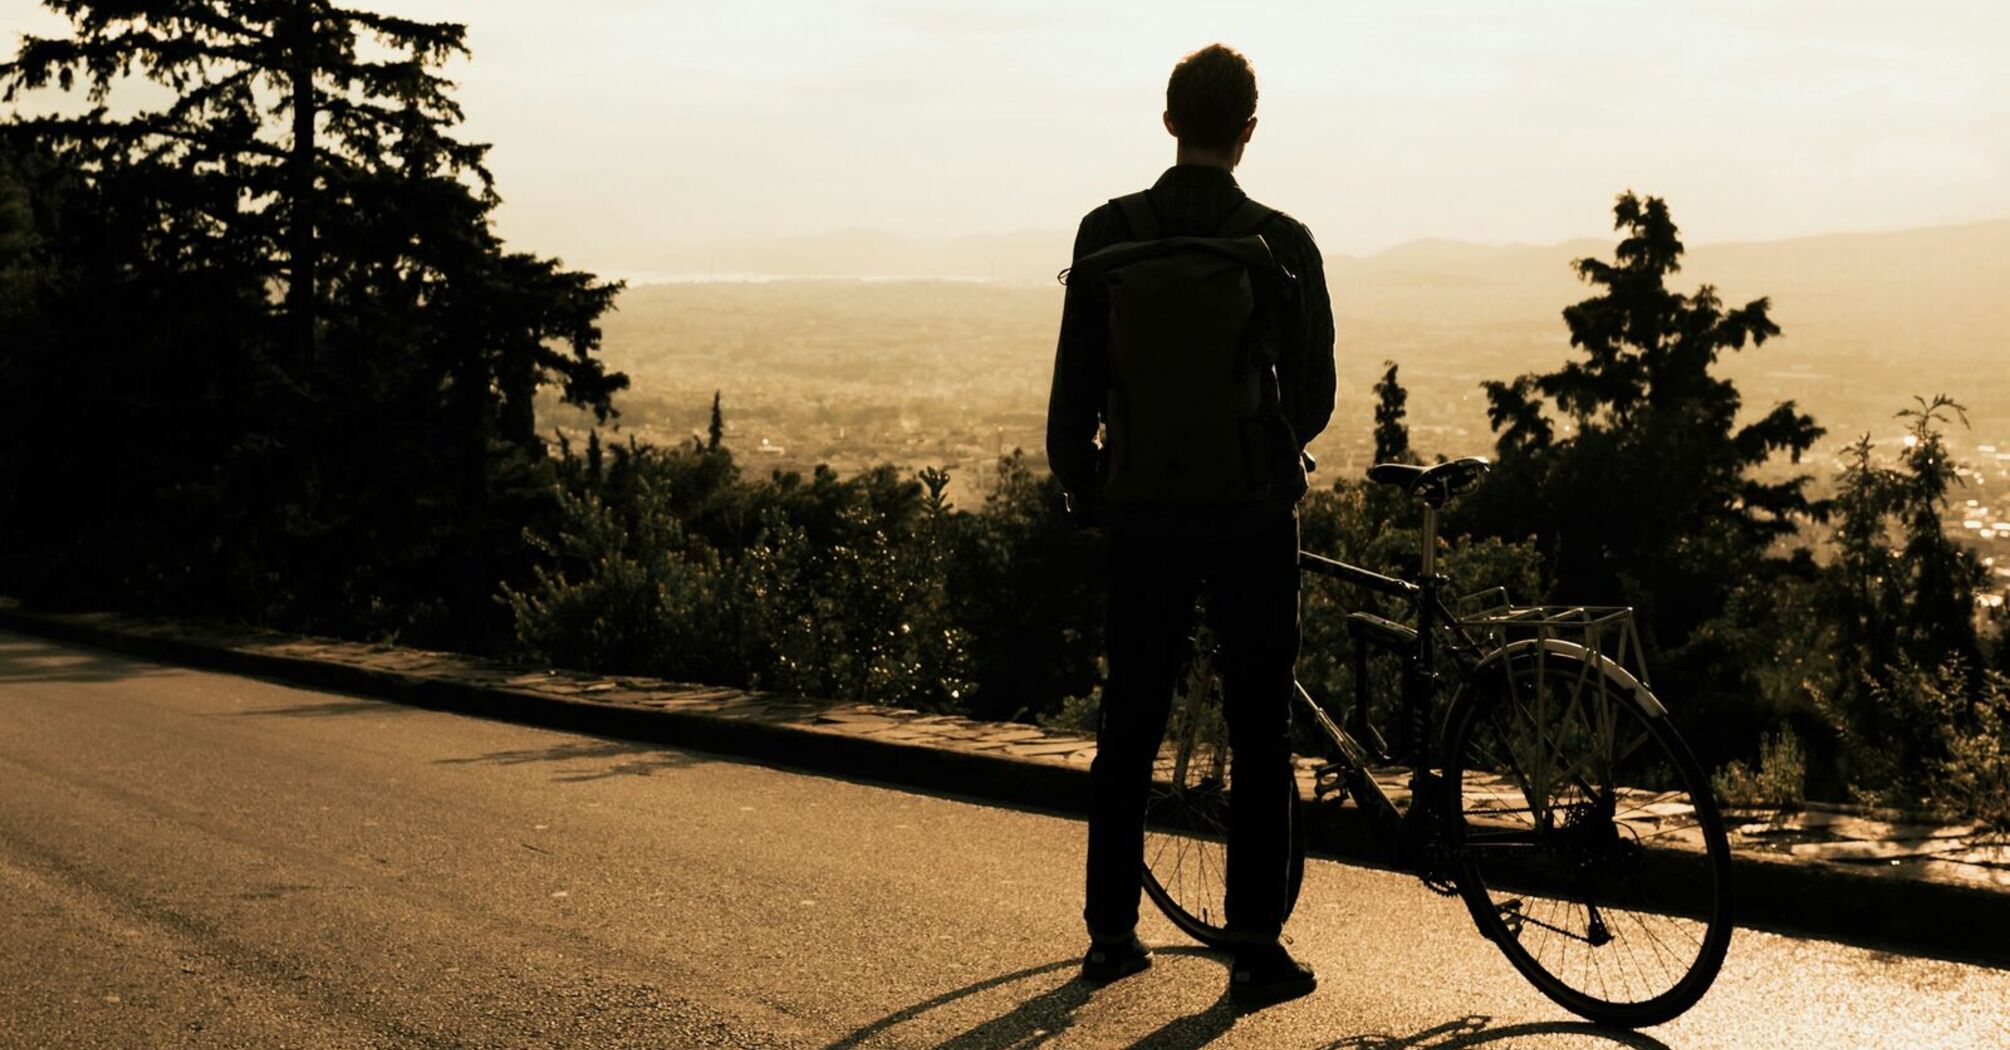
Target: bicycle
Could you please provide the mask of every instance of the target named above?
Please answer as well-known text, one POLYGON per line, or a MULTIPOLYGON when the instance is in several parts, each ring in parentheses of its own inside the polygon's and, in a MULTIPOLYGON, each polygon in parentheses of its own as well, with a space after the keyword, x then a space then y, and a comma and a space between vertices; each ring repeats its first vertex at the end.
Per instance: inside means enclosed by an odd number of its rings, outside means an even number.
MULTIPOLYGON (((1343 727, 1299 684, 1295 699, 1325 755, 1312 774, 1314 806, 1355 800, 1383 860, 1443 895, 1461 897, 1478 927, 1538 989, 1561 1006, 1594 1022, 1628 1028, 1667 1022, 1700 1000, 1720 969, 1733 928, 1729 844, 1708 780, 1648 686, 1630 607, 1512 606, 1498 587, 1461 599, 1462 614, 1447 606, 1435 556, 1439 509, 1486 474, 1487 460, 1471 457, 1428 466, 1377 464, 1368 478, 1402 488, 1421 506, 1421 569, 1413 578, 1397 578, 1301 550, 1300 570, 1405 601, 1415 613, 1408 624, 1357 610, 1346 617, 1356 695, 1343 727), (1392 756, 1369 717, 1367 656, 1371 647, 1400 656, 1401 755, 1392 756), (1409 805, 1399 808, 1375 774, 1407 775, 1409 805)), ((1200 639, 1175 702, 1150 801, 1144 890, 1175 924, 1205 945, 1227 947, 1222 914, 1229 755, 1209 644, 1200 639)), ((1294 819, 1290 903, 1295 903, 1303 874, 1303 820, 1294 819)))

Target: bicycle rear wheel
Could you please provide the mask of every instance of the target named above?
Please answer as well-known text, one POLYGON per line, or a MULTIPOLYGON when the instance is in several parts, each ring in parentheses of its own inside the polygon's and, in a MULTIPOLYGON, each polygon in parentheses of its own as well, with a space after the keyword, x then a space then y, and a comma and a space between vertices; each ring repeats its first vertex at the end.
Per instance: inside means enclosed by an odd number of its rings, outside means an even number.
MULTIPOLYGON (((1203 650, 1196 654, 1176 696, 1147 801, 1143 887, 1147 895, 1178 928, 1211 948, 1230 946, 1225 924, 1227 834, 1232 765, 1218 677, 1212 672, 1210 655, 1203 650)), ((1294 908, 1303 877, 1304 843, 1300 817, 1301 797, 1293 787, 1286 915, 1294 908)))
POLYGON ((1666 1022, 1696 1003, 1721 967, 1733 926, 1728 840, 1707 779, 1657 701, 1631 676, 1572 643, 1526 645, 1484 671, 1451 714, 1446 773, 1458 808, 1451 832, 1460 889, 1481 929, 1540 991, 1574 1013, 1604 1024, 1633 1028, 1666 1022))

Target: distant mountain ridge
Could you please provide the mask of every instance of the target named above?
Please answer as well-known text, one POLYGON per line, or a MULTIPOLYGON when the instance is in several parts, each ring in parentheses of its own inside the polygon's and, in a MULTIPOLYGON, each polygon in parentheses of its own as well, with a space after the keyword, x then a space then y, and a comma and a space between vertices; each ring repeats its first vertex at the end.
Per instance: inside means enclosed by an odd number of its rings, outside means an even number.
MULTIPOLYGON (((632 271, 631 283, 722 277, 856 277, 1051 282, 1068 261, 1073 235, 1061 230, 1030 230, 919 239, 864 228, 810 235, 722 242, 704 246, 661 250, 649 259, 650 266, 632 271)), ((1709 270, 1723 265, 1732 276, 1780 268, 1766 264, 1791 262, 1794 269, 1812 269, 1830 277, 1890 273, 1894 261, 1938 270, 1933 255, 1951 251, 1994 272, 2010 263, 2010 217, 1978 222, 1895 231, 1824 234, 1776 240, 1691 244, 1688 269, 1709 270)), ((1409 241, 1366 256, 1328 254, 1330 275, 1380 275, 1397 282, 1446 286, 1470 283, 1515 285, 1547 276, 1560 276, 1561 281, 1537 280, 1538 284, 1576 284, 1567 267, 1574 257, 1610 255, 1612 240, 1585 237, 1552 244, 1484 244, 1434 237, 1409 241)))

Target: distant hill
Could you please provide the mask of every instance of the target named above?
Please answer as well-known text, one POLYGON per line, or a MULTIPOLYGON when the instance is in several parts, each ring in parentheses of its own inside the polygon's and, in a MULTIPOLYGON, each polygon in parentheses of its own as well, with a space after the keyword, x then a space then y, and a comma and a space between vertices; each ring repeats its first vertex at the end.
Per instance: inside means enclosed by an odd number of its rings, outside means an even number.
MULTIPOLYGON (((1738 382, 1750 410, 1794 398, 1831 428, 1831 441, 1845 441, 1866 431, 1887 437, 1897 429, 1890 416, 1917 396, 1948 392, 1966 404, 1976 428, 1953 435, 1958 443, 2010 438, 2010 219, 1894 232, 1826 235, 1767 242, 1691 245, 1671 285, 1687 293, 1710 283, 1728 305, 1767 295, 1784 336, 1758 351, 1727 355, 1723 372, 1738 382)), ((1503 376, 1553 362, 1569 352, 1560 310, 1588 294, 1568 265, 1577 257, 1611 258, 1614 241, 1583 240, 1545 246, 1485 246, 1446 241, 1413 242, 1364 259, 1341 259, 1329 267, 1343 349, 1351 345, 1377 358, 1386 346, 1409 374, 1441 376, 1446 392, 1467 388, 1474 375, 1503 376)))
MULTIPOLYGON (((1679 287, 1713 282, 1729 301, 1770 294, 1781 323, 1793 337, 1821 335, 1885 354, 1928 348, 1972 360, 1996 358, 2010 319, 2010 218, 1961 225, 1893 232, 1821 235, 1780 241, 1691 245, 1679 287)), ((1572 258, 1610 254, 1611 240, 1584 239, 1549 245, 1485 245, 1425 238, 1364 257, 1332 255, 1327 266, 1341 316, 1373 327, 1553 323, 1560 308, 1583 294, 1568 266, 1572 258)), ((665 252, 653 261, 652 274, 697 279, 734 276, 943 278, 1048 283, 1066 262, 1072 235, 1055 229, 917 240, 863 229, 811 236, 749 240, 665 252)))
POLYGON ((1926 355, 2006 371, 2004 351, 2010 348, 2010 219, 1891 233, 1831 235, 1775 242, 1713 245, 1694 250, 1688 271, 1740 294, 1772 295, 1778 319, 1784 328, 1882 358, 1926 355))
MULTIPOLYGON (((1833 375, 1868 379, 1908 362, 1930 366, 1894 377, 1952 383, 1962 369, 2002 367, 2010 341, 2010 219, 1887 233, 1827 235, 1769 242, 1691 245, 1673 285, 1686 292, 1708 282, 1731 304, 1767 295, 1786 338, 1762 356, 1770 370, 1798 368, 1833 375)), ((1341 324, 1354 323, 1366 334, 1411 333, 1434 329, 1531 328, 1561 336, 1560 309, 1587 294, 1568 264, 1583 255, 1611 258, 1612 241, 1582 240, 1547 246, 1484 246, 1445 241, 1413 242, 1364 259, 1342 258, 1328 267, 1341 324)))

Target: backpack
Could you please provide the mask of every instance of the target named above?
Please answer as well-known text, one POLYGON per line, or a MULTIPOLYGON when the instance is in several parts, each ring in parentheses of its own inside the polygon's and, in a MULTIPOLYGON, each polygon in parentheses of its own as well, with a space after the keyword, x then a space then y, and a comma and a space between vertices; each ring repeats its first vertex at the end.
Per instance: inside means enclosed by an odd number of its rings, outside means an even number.
POLYGON ((1163 237, 1145 193, 1117 199, 1135 237, 1084 256, 1072 269, 1068 282, 1093 281, 1108 301, 1108 401, 1105 413, 1106 501, 1125 504, 1258 502, 1271 496, 1279 413, 1274 355, 1259 337, 1256 284, 1282 274, 1265 241, 1254 233, 1275 211, 1246 199, 1212 236, 1163 237))

